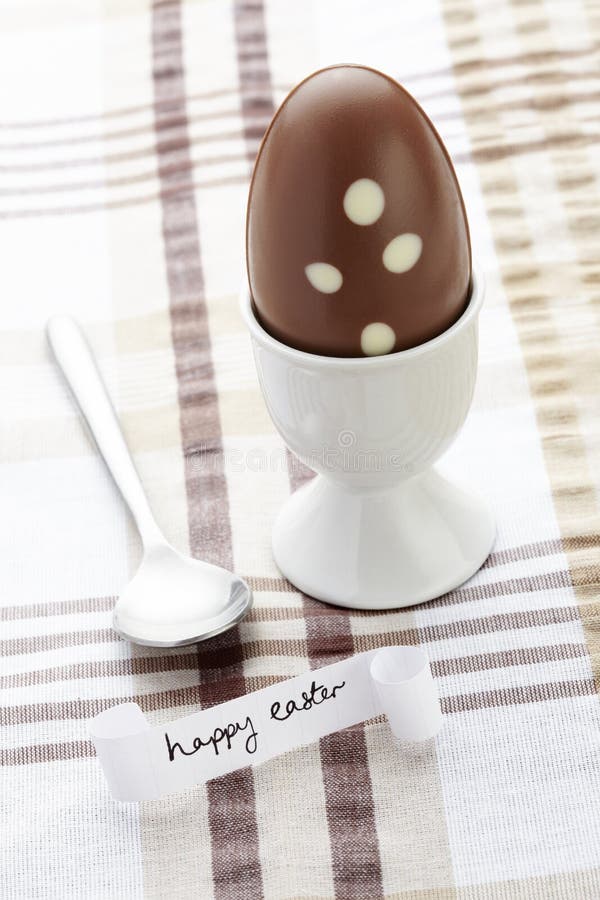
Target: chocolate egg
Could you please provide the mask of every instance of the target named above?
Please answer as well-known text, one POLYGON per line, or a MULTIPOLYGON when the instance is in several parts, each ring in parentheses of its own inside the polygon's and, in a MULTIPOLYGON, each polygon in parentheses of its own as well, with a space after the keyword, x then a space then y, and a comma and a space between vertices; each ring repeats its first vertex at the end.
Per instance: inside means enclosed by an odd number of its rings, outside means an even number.
POLYGON ((369 356, 412 348, 439 335, 458 319, 468 303, 471 277, 471 256, 468 225, 460 189, 448 153, 429 119, 410 94, 388 76, 363 66, 341 65, 318 71, 299 84, 286 98, 272 120, 259 151, 250 188, 247 221, 247 266, 254 311, 263 327, 281 342, 303 351, 337 357, 369 356))

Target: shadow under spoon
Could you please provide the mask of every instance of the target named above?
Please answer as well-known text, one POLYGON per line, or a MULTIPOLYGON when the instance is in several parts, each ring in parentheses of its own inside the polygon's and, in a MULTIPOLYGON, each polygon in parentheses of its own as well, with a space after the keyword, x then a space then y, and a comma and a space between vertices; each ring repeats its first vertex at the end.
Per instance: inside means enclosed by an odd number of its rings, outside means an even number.
POLYGON ((196 643, 216 635, 232 627, 244 617, 252 605, 252 591, 242 579, 220 567, 184 556, 169 544, 156 523, 125 440, 115 411, 89 345, 75 320, 67 316, 54 316, 47 322, 46 331, 51 348, 103 458, 132 515, 140 534, 144 552, 139 568, 118 599, 113 613, 113 626, 122 637, 135 643, 160 647, 170 647, 196 643))

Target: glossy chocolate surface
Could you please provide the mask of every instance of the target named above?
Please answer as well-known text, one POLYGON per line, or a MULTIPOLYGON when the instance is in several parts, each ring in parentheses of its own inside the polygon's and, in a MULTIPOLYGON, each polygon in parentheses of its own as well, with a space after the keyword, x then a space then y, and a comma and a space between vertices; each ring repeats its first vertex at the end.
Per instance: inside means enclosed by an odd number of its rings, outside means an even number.
POLYGON ((468 301, 471 275, 471 256, 468 226, 462 197, 450 159, 435 129, 413 98, 393 80, 376 71, 358 66, 337 66, 314 73, 291 92, 274 117, 259 151, 249 195, 247 230, 247 257, 249 281, 255 311, 264 328, 283 343, 301 350, 329 356, 353 357, 398 351, 416 346, 442 333, 460 317, 468 301))

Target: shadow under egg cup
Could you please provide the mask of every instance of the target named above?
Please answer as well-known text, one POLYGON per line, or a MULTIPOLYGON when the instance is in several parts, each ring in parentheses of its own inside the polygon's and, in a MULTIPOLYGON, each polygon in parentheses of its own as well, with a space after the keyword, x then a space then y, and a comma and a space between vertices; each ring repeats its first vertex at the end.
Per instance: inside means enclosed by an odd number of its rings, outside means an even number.
POLYGON ((276 520, 273 532, 273 556, 283 575, 303 592, 328 603, 360 609, 398 608, 428 601, 458 586, 478 570, 492 549, 496 524, 487 503, 444 478, 432 467, 456 437, 471 406, 476 376, 478 349, 478 319, 484 292, 481 276, 474 271, 470 302, 460 319, 441 335, 419 346, 392 354, 360 358, 325 357, 296 350, 272 338, 257 320, 247 290, 242 297, 242 313, 250 331, 260 384, 270 416, 289 449, 319 475, 290 496, 276 520))

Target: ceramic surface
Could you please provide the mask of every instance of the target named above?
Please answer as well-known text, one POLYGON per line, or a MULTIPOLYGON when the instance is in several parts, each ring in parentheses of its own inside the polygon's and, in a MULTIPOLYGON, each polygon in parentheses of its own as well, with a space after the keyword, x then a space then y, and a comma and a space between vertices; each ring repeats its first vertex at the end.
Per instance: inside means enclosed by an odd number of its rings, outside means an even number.
POLYGON ((291 497, 274 525, 273 548, 278 567, 291 582, 318 599, 350 607, 375 609, 400 607, 428 600, 463 582, 478 569, 490 551, 495 533, 494 519, 483 501, 443 479, 432 467, 457 436, 471 405, 477 370, 478 317, 484 295, 482 280, 475 272, 470 305, 455 325, 433 340, 410 350, 388 355, 354 359, 325 357, 294 350, 271 337, 256 320, 247 292, 242 298, 242 310, 252 338, 259 380, 270 415, 288 447, 320 476, 291 497))

